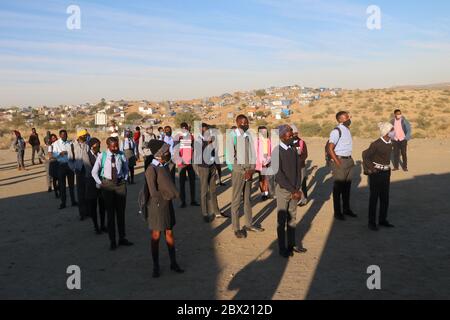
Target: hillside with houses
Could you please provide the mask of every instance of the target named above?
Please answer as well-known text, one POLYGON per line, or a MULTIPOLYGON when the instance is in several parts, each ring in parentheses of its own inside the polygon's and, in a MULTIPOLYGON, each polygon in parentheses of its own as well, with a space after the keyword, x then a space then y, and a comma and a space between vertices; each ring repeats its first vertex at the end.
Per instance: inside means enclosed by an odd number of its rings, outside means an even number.
POLYGON ((234 124, 235 117, 239 114, 246 114, 254 126, 265 125, 273 127, 283 123, 296 123, 304 136, 326 136, 335 125, 334 113, 342 109, 350 111, 353 117, 352 129, 355 136, 370 137, 376 134, 377 122, 389 119, 394 109, 400 108, 411 121, 414 129, 415 138, 436 137, 448 137, 450 133, 450 86, 430 87, 412 87, 385 89, 359 90, 347 90, 339 88, 312 88, 293 85, 282 87, 273 87, 248 91, 242 91, 215 96, 189 100, 159 101, 136 100, 132 101, 121 100, 117 101, 102 99, 98 102, 88 102, 78 105, 1 107, 0 111, 1 135, 5 135, 13 128, 35 127, 55 130, 63 127, 73 131, 78 127, 84 127, 102 129, 113 120, 122 127, 140 125, 144 126, 175 125, 179 116, 188 113, 204 121, 224 129, 234 124))

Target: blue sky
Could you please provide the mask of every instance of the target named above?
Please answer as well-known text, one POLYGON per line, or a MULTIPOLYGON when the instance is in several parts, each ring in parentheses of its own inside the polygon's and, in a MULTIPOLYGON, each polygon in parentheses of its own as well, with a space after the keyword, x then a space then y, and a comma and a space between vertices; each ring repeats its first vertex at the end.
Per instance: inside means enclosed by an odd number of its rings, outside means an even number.
POLYGON ((95 102, 103 97, 109 99, 144 99, 157 100, 202 97, 234 91, 290 84, 352 88, 376 88, 407 84, 426 84, 450 81, 450 2, 445 0, 425 1, 278 0, 104 1, 70 1, 48 0, 39 1, 1 0, 0 5, 0 106, 19 105, 53 105, 70 103, 95 102), (366 10, 369 5, 379 5, 382 15, 382 30, 369 30, 366 26, 367 15, 366 10), (66 29, 67 8, 72 3, 81 8, 81 30, 66 29))

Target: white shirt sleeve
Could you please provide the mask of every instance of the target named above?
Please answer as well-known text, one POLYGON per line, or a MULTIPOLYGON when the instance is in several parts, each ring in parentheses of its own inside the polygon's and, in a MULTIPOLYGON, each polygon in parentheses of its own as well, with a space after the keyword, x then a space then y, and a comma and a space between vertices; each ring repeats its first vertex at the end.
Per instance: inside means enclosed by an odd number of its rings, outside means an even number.
POLYGON ((334 129, 330 134, 329 142, 335 144, 333 145, 337 145, 338 142, 340 138, 339 137, 339 133, 337 129, 334 129))
POLYGON ((97 184, 101 184, 101 180, 99 176, 99 172, 101 167, 102 155, 101 153, 97 158, 92 170, 91 175, 92 173, 92 176, 96 182, 97 184))

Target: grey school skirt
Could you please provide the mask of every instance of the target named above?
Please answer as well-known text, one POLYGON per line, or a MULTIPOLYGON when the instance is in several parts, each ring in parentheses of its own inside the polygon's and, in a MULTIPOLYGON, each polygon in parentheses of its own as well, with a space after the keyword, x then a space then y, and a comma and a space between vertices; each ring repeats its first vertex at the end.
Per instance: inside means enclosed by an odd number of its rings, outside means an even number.
POLYGON ((159 231, 172 230, 176 223, 175 217, 175 213, 172 201, 152 197, 147 205, 148 215, 148 221, 149 229, 155 231, 159 231))

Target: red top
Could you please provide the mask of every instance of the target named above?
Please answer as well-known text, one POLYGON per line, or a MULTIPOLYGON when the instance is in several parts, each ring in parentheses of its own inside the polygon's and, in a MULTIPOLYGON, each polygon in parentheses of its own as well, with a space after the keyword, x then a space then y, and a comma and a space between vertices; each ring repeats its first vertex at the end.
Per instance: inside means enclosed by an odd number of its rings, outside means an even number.
POLYGON ((133 136, 133 140, 137 143, 139 140, 140 136, 140 132, 138 131, 136 131, 133 136))

